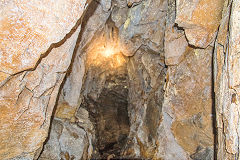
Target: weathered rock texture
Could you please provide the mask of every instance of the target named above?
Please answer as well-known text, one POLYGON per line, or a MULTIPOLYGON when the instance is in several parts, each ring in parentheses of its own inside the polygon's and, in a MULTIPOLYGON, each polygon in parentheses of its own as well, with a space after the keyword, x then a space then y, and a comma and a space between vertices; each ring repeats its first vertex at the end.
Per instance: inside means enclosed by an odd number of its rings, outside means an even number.
MULTIPOLYGON (((60 1, 56 3, 52 1, 26 1, 1 1, 0 5, 1 7, 1 55, 0 60, 1 68, 1 72, 11 75, 28 69, 34 68, 41 55, 43 55, 49 48, 51 44, 57 43, 63 39, 71 30, 81 16, 85 6, 85 1, 60 1)), ((2 82, 5 79, 1 79, 2 82)))
POLYGON ((196 47, 206 48, 215 38, 218 27, 220 23, 224 0, 195 0, 191 1, 185 0, 176 0, 176 21, 175 21, 178 25, 179 27, 183 27, 186 36, 190 45, 192 45, 196 47))
POLYGON ((128 52, 123 52, 123 54, 128 55, 132 55, 136 52, 139 47, 143 45, 147 45, 148 47, 154 51, 158 52, 162 52, 163 51, 164 39, 164 35, 166 19, 167 7, 167 0, 151 0, 147 1, 143 1, 138 5, 129 9, 127 16, 127 18, 124 23, 120 28, 120 32, 121 42, 127 46, 128 52))
POLYGON ((13 158, 20 159, 31 159, 35 156, 37 157, 45 140, 48 135, 48 131, 53 108, 55 104, 59 89, 68 68, 71 62, 73 52, 80 29, 80 18, 85 9, 86 1, 58 1, 58 3, 50 1, 0 1, 1 15, 1 19, 0 26, 1 30, 0 59, 1 72, 0 105, 1 110, 0 119, 0 131, 1 135, 0 142, 0 159, 9 159, 13 158))
MULTIPOLYGON (((181 63, 176 66, 169 67, 168 74, 167 76, 169 79, 166 90, 166 99, 164 99, 168 101, 169 108, 167 109, 171 110, 167 112, 173 120, 172 125, 172 131, 179 145, 181 145, 187 153, 192 154, 196 151, 198 147, 212 147, 212 153, 214 140, 212 122, 212 107, 213 103, 212 96, 212 56, 213 48, 209 46, 206 50, 198 49, 192 49, 188 52, 187 56, 181 63), (201 70, 198 69, 201 67, 201 70)), ((204 159, 206 157, 201 157, 204 159)))
POLYGON ((239 78, 239 49, 240 41, 239 36, 240 26, 239 22, 240 2, 238 1, 232 1, 228 3, 226 1, 224 8, 223 16, 215 44, 214 61, 214 82, 215 92, 217 124, 218 137, 217 142, 217 159, 239 159, 239 93, 240 95, 239 87, 240 83, 239 78))
POLYGON ((39 159, 39 160, 54 159, 80 159, 82 158, 87 159, 91 158, 85 153, 88 153, 88 148, 89 144, 88 140, 88 136, 85 131, 76 124, 68 122, 68 121, 65 122, 61 120, 58 120, 54 119, 52 123, 52 126, 51 131, 49 137, 48 144, 44 145, 44 149, 39 159))
MULTIPOLYGON (((52 159, 49 155, 57 157, 54 159, 66 159, 74 157, 76 158, 76 156, 85 159, 90 159, 93 152, 93 145, 95 138, 95 131, 93 123, 90 120, 90 116, 88 111, 82 107, 80 107, 83 98, 81 94, 82 86, 84 82, 84 77, 86 70, 86 49, 90 42, 93 38, 95 33, 103 28, 103 25, 106 21, 110 13, 105 13, 102 8, 98 3, 93 1, 84 15, 82 23, 77 46, 78 46, 71 68, 70 66, 70 72, 67 74, 65 82, 60 93, 53 121, 58 123, 52 123, 50 135, 50 138, 47 142, 39 159, 52 159), (67 145, 68 147, 63 151, 61 145, 65 146, 66 143, 61 143, 59 138, 57 138, 55 133, 54 128, 58 128, 59 122, 63 128, 68 128, 74 126, 78 131, 73 134, 66 134, 63 132, 58 132, 58 137, 61 137, 67 140, 70 139, 74 139, 80 143, 72 145, 70 141, 67 145), (77 139, 75 135, 78 135, 77 139), (57 144, 62 144, 60 145, 55 145, 57 144), (77 156, 75 153, 76 150, 77 156)), ((67 131, 71 133, 71 129, 67 131)))
POLYGON ((127 0, 76 1, 72 0, 48 1, 20 1, 0 1, 0 134, 0 159, 82 159, 115 157, 175 160, 202 159, 207 160, 218 159, 239 159, 239 134, 240 58, 239 54, 240 50, 240 2, 236 0, 127 0))
POLYGON ((129 107, 130 129, 129 139, 124 152, 124 156, 131 158, 158 158, 154 155, 158 152, 157 151, 159 143, 158 136, 158 127, 162 121, 162 106, 164 94, 163 90, 165 73, 165 68, 163 60, 160 55, 146 48, 141 47, 136 53, 130 60, 128 64, 128 72, 130 81, 129 88, 129 107))

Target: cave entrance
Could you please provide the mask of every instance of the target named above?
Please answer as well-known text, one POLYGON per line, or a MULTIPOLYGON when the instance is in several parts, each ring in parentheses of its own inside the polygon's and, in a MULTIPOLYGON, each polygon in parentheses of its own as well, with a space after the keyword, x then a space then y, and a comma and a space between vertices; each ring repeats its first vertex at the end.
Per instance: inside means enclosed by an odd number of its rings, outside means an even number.
POLYGON ((127 79, 126 75, 116 75, 107 79, 105 87, 99 97, 98 102, 97 110, 98 110, 96 119, 96 123, 98 142, 98 147, 100 155, 105 156, 103 157, 113 154, 120 157, 121 149, 123 148, 128 136, 129 131, 129 127, 128 110, 127 111, 128 103, 128 98, 127 79))
POLYGON ((81 95, 83 96, 80 108, 85 108, 89 113, 89 118, 94 125, 95 133, 94 151, 92 158, 106 158, 110 156, 117 157, 121 157, 121 153, 126 143, 130 128, 128 113, 128 88, 129 82, 127 66, 127 62, 128 58, 123 55, 118 47, 116 36, 117 32, 114 28, 107 27, 107 32, 105 28, 97 37, 86 50, 85 74, 81 95))
POLYGON ((141 1, 133 6, 113 1, 105 1, 112 3, 107 10, 100 7, 106 5, 97 1, 92 1, 93 7, 89 7, 82 21, 81 29, 70 69, 67 75, 66 80, 60 95, 48 141, 39 160, 52 159, 104 159, 111 157, 118 158, 124 157, 128 158, 173 159, 177 157, 187 160, 190 154, 194 157, 211 157, 211 148, 214 144, 212 140, 212 99, 211 94, 212 88, 211 68, 212 51, 211 46, 205 49, 194 48, 188 44, 184 31, 175 24, 176 6, 174 1, 141 1), (118 35, 127 47, 120 45, 118 35), (126 47, 129 51, 128 55, 125 51, 126 47), (124 57, 122 53, 130 57, 124 57))
POLYGON ((115 73, 107 75, 104 86, 103 86, 102 90, 97 99, 92 98, 91 96, 87 96, 84 100, 81 107, 85 108, 89 111, 91 120, 95 125, 95 133, 96 137, 95 150, 95 155, 93 155, 93 158, 106 158, 111 155, 115 157, 120 157, 128 136, 130 127, 129 123, 128 112, 128 79, 126 74, 122 73, 118 74, 115 73))

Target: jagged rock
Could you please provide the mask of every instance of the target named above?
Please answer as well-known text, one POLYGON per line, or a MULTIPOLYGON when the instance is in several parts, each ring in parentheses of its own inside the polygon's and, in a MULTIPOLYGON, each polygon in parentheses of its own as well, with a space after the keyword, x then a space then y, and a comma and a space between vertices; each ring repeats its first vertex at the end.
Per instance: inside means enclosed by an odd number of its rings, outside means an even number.
POLYGON ((130 120, 130 131, 127 144, 124 150, 123 155, 129 158, 135 158, 133 157, 144 158, 153 158, 157 151, 158 143, 157 129, 159 124, 161 124, 162 118, 161 110, 162 108, 163 97, 164 75, 165 75, 164 68, 164 63, 160 55, 155 53, 147 48, 140 48, 136 53, 130 60, 128 64, 129 83, 129 105, 128 110, 130 114, 129 116, 130 120))
POLYGON ((72 37, 65 43, 61 47, 53 49, 48 55, 48 57, 44 58, 34 71, 24 72, 19 75, 17 75, 0 88, 0 94, 2 98, 0 104, 5 108, 4 112, 1 116, 0 128, 1 136, 1 146, 2 148, 0 152, 1 158, 13 157, 24 153, 25 156, 33 157, 36 150, 42 146, 44 141, 47 136, 50 119, 52 115, 52 111, 57 97, 59 88, 65 75, 66 70, 70 64, 73 51, 75 45, 73 45, 77 38, 79 32, 79 28, 72 37), (56 59, 55 54, 59 54, 56 59), (16 140, 20 143, 15 144, 16 140))
POLYGON ((110 9, 112 4, 112 0, 100 0, 100 3, 103 9, 103 11, 108 12, 110 9))
POLYGON ((85 155, 91 155, 91 153, 88 153, 90 145, 88 136, 84 129, 83 129, 79 127, 75 124, 55 119, 52 123, 52 128, 50 133, 48 142, 44 145, 44 149, 43 152, 39 158, 39 160, 66 159, 66 160, 71 159, 80 159, 85 155))
POLYGON ((127 17, 128 8, 124 8, 114 7, 112 13, 111 17, 112 19, 115 23, 116 27, 121 27, 124 23, 126 21, 127 17))
POLYGON ((49 49, 51 45, 60 41, 69 33, 76 23, 81 16, 84 10, 86 0, 80 1, 75 0, 73 1, 68 0, 66 1, 52 2, 54 1, 30 1, 32 2, 26 0, 22 1, 21 0, 8 2, 2 1, 0 3, 1 9, 1 13, 0 30, 2 31, 1 36, 1 41, 0 45, 1 50, 0 63, 1 67, 0 72, 10 74, 14 74, 20 72, 24 70, 31 69, 35 67, 41 55, 43 55, 49 49))
POLYGON ((223 8, 224 0, 195 0, 191 1, 187 0, 177 0, 176 3, 176 21, 175 21, 178 25, 179 26, 184 28, 186 36, 188 40, 189 44, 190 44, 196 47, 205 48, 212 42, 213 42, 216 36, 216 33, 220 23, 223 8))
POLYGON ((165 61, 166 65, 176 65, 180 63, 185 57, 185 56, 190 48, 188 45, 188 43, 184 34, 182 31, 178 31, 176 27, 175 30, 173 26, 171 26, 166 30, 165 39, 165 47, 164 45, 165 53, 165 61))
POLYGON ((128 89, 127 84, 127 78, 126 71, 127 73, 124 57, 119 52, 111 57, 105 57, 104 55, 98 47, 101 47, 102 42, 106 40, 104 38, 105 33, 103 33, 96 39, 94 39, 88 49, 88 54, 86 58, 86 72, 82 89, 81 93, 82 99, 81 108, 85 108, 89 112, 91 121, 94 122, 94 127, 96 131, 95 148, 95 153, 92 158, 106 158, 114 152, 116 156, 120 156, 121 150, 128 135, 129 129, 129 125, 127 107, 127 93, 128 89), (117 61, 113 59, 120 60, 120 64, 116 64, 117 61))
POLYGON ((193 160, 213 160, 214 158, 214 153, 213 149, 209 147, 205 148, 204 148, 200 146, 199 146, 194 154, 190 156, 193 160))
POLYGON ((162 159, 167 160, 210 159, 234 159, 239 158, 239 108, 240 84, 239 27, 239 12, 240 2, 236 0, 143 0, 116 0, 78 1, 49 1, 39 2, 35 0, 30 2, 18 0, 14 2, 0 1, 0 40, 0 135, 0 159, 52 159, 126 158, 162 159), (42 145, 47 138, 45 146, 42 145), (212 65, 212 59, 214 63, 214 69, 212 65), (214 129, 216 123, 216 133, 214 129))
MULTIPOLYGON (((60 95, 58 103, 55 114, 55 118, 61 119, 65 121, 73 123, 77 123, 79 127, 83 128, 87 132, 89 143, 88 151, 81 155, 77 155, 81 158, 85 159, 89 159, 93 151, 92 141, 94 141, 95 134, 94 127, 89 118, 88 112, 83 108, 79 107, 82 102, 81 92, 83 80, 85 73, 85 65, 86 65, 85 61, 86 57, 84 53, 85 51, 84 47, 88 46, 92 39, 94 39, 94 35, 101 27, 106 21, 110 13, 105 13, 102 9, 101 5, 96 2, 92 2, 89 7, 91 7, 87 10, 83 20, 82 29, 80 33, 81 37, 81 40, 79 44, 79 48, 75 56, 71 69, 71 73, 68 74, 60 95)), ((43 152, 48 153, 53 153, 49 148, 45 147, 43 152)), ((71 138, 71 135, 65 133, 64 138, 71 138)), ((80 133, 80 137, 86 135, 85 131, 83 135, 80 133)), ((71 144, 68 150, 71 150, 71 144)), ((51 145, 52 142, 47 142, 51 145)), ((85 145, 86 141, 82 144, 85 145)))
POLYGON ((230 48, 230 54, 232 58, 230 59, 230 63, 232 64, 230 68, 230 72, 231 76, 229 80, 230 84, 230 87, 234 88, 238 88, 238 92, 240 93, 239 91, 240 79, 239 69, 240 67, 240 53, 239 55, 240 47, 240 43, 239 45, 240 39, 239 35, 240 29, 239 23, 240 21, 239 17, 240 15, 240 11, 239 6, 240 8, 240 4, 238 1, 234 1, 236 2, 233 2, 233 6, 232 11, 230 23, 230 30, 231 28, 229 43, 231 47, 230 48))
POLYGON ((128 52, 123 52, 126 56, 130 56, 134 55, 134 54, 141 45, 146 45, 150 47, 153 51, 159 52, 163 51, 163 47, 165 27, 166 20, 167 6, 167 0, 147 0, 149 1, 144 1, 140 2, 140 4, 134 7, 129 9, 126 21, 125 22, 120 28, 120 39, 122 44, 127 46, 126 47, 128 52))
POLYGON ((90 43, 94 36, 94 35, 101 27, 106 21, 109 15, 108 13, 105 13, 100 5, 93 1, 90 5, 91 8, 87 11, 83 19, 84 23, 82 24, 83 26, 80 34, 81 36, 81 40, 79 46, 79 48, 74 58, 73 65, 72 63, 71 69, 71 73, 68 74, 62 90, 61 93, 56 113, 56 117, 61 118, 74 119, 75 114, 77 111, 81 103, 80 96, 82 86, 82 82, 85 72, 85 61, 86 57, 83 53, 85 52, 84 48, 90 43))
POLYGON ((239 88, 239 68, 239 52, 240 48, 239 41, 239 11, 240 1, 233 1, 230 3, 226 3, 224 10, 222 23, 219 29, 219 34, 217 40, 215 44, 214 61, 214 88, 216 95, 216 119, 218 131, 217 158, 220 159, 234 159, 239 153, 239 116, 238 112, 239 108, 239 97, 240 93, 239 88))
POLYGON ((169 71, 168 74, 169 78, 167 94, 167 98, 169 98, 169 105, 172 111, 171 115, 173 119, 172 127, 172 131, 179 145, 183 147, 188 153, 193 154, 196 150, 199 144, 205 147, 213 147, 213 127, 208 124, 213 124, 212 115, 212 81, 212 75, 211 71, 212 67, 212 56, 213 48, 209 47, 206 49, 191 49, 185 59, 181 63, 176 66, 169 67, 169 71))
POLYGON ((78 22, 84 10, 85 1, 80 2, 74 1, 63 1, 55 3, 49 1, 43 2, 34 1, 32 2, 24 1, 8 2, 8 3, 1 1, 1 29, 3 33, 0 38, 5 40, 1 42, 1 67, 2 71, 10 74, 19 73, 11 76, 9 80, 2 84, 0 91, 0 104, 1 108, 0 121, 0 131, 1 135, 0 142, 0 159, 7 159, 19 157, 23 159, 31 159, 40 153, 43 143, 48 135, 48 131, 53 108, 55 104, 59 89, 72 58, 73 51, 80 29, 78 22), (32 68, 32 70, 24 71, 24 70, 32 68), (45 55, 38 59, 43 54, 45 55))
POLYGON ((127 6, 127 0, 116 0, 117 2, 117 4, 116 5, 120 8, 126 8, 127 6))

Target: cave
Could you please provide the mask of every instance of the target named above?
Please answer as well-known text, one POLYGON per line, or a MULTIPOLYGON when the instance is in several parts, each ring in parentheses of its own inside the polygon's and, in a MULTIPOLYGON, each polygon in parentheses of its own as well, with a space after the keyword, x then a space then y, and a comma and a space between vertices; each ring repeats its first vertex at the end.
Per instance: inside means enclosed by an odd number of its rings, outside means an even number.
POLYGON ((96 101, 89 97, 84 99, 84 103, 82 103, 81 107, 85 108, 89 111, 90 115, 90 119, 95 123, 96 131, 96 137, 97 139, 96 146, 99 156, 95 155, 95 158, 107 158, 107 156, 114 154, 115 156, 120 157, 121 150, 124 148, 124 144, 126 143, 129 132, 130 127, 128 115, 128 89, 127 78, 126 74, 119 75, 119 73, 115 73, 115 75, 110 74, 106 78, 106 83, 101 93, 96 101))
MULTIPOLYGON (((111 58, 104 58, 100 64, 91 64, 92 60, 91 58, 89 66, 87 65, 82 91, 83 99, 80 107, 86 109, 89 113, 91 122, 94 123, 96 141, 95 139, 95 154, 91 157, 94 159, 106 158, 111 155, 119 157, 122 149, 127 140, 130 128, 128 113, 128 86, 129 84, 128 79, 127 66, 125 61, 126 58, 121 55, 114 55, 116 59, 120 56, 122 61, 120 65, 113 66, 114 60, 111 63, 111 58)), ((96 57, 98 60, 102 58, 100 53, 100 57, 96 57)), ((94 50, 93 55, 96 51, 94 50)), ((91 55, 88 57, 92 57, 91 55)))
POLYGON ((0 160, 81 160, 120 159, 133 160, 137 159, 170 160, 225 160, 239 159, 240 143, 239 117, 240 75, 239 71, 240 63, 240 0, 96 0, 20 1, 0 1, 0 156, 0 160))
MULTIPOLYGON (((107 12, 103 11, 103 6, 94 0, 90 5, 84 16, 76 50, 73 61, 67 74, 58 98, 58 102, 55 108, 53 119, 48 140, 45 145, 40 155, 39 159, 79 159, 79 155, 84 159, 92 159, 147 158, 147 156, 139 157, 133 152, 134 143, 139 143, 141 146, 140 152, 144 154, 153 154, 157 136, 157 128, 162 118, 162 106, 164 94, 164 90, 165 78, 167 67, 164 63, 164 57, 155 50, 143 45, 136 50, 135 56, 129 56, 130 51, 133 47, 123 44, 120 37, 122 30, 114 21, 113 11, 117 13, 116 2, 112 4, 112 9, 107 12), (82 153, 77 156, 74 152, 67 149, 62 149, 61 145, 68 145, 63 143, 60 137, 67 138, 71 138, 63 133, 65 127, 76 139, 81 132, 77 132, 72 129, 71 125, 83 130, 88 142, 79 142, 79 145, 75 144, 71 147, 82 147, 82 153), (90 39, 83 36, 88 34, 92 24, 96 22, 96 18, 99 18, 99 13, 104 14, 104 20, 98 22, 99 28, 95 30, 90 39), (134 125, 134 121, 138 121, 140 127, 139 132, 144 131, 144 137, 135 139, 136 133, 130 131, 134 125), (50 150, 56 150, 56 143, 59 143, 59 154, 54 153, 50 150), (142 144, 144 140, 147 140, 150 150, 142 144), (140 105, 145 105, 144 109, 140 105)), ((161 48, 161 41, 158 47, 161 48)))

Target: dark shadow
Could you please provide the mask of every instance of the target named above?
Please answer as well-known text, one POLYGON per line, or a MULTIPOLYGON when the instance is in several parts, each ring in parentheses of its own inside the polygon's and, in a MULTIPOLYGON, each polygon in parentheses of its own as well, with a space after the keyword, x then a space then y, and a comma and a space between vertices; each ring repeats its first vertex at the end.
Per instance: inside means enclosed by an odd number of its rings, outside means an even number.
POLYGON ((214 142, 214 160, 217 160, 217 154, 218 148, 217 150, 218 138, 217 122, 216 115, 216 102, 215 98, 214 83, 215 83, 214 76, 214 63, 215 53, 214 55, 215 49, 213 49, 212 64, 212 74, 211 76, 212 80, 211 84, 212 88, 211 99, 212 97, 212 124, 213 128, 214 142))

